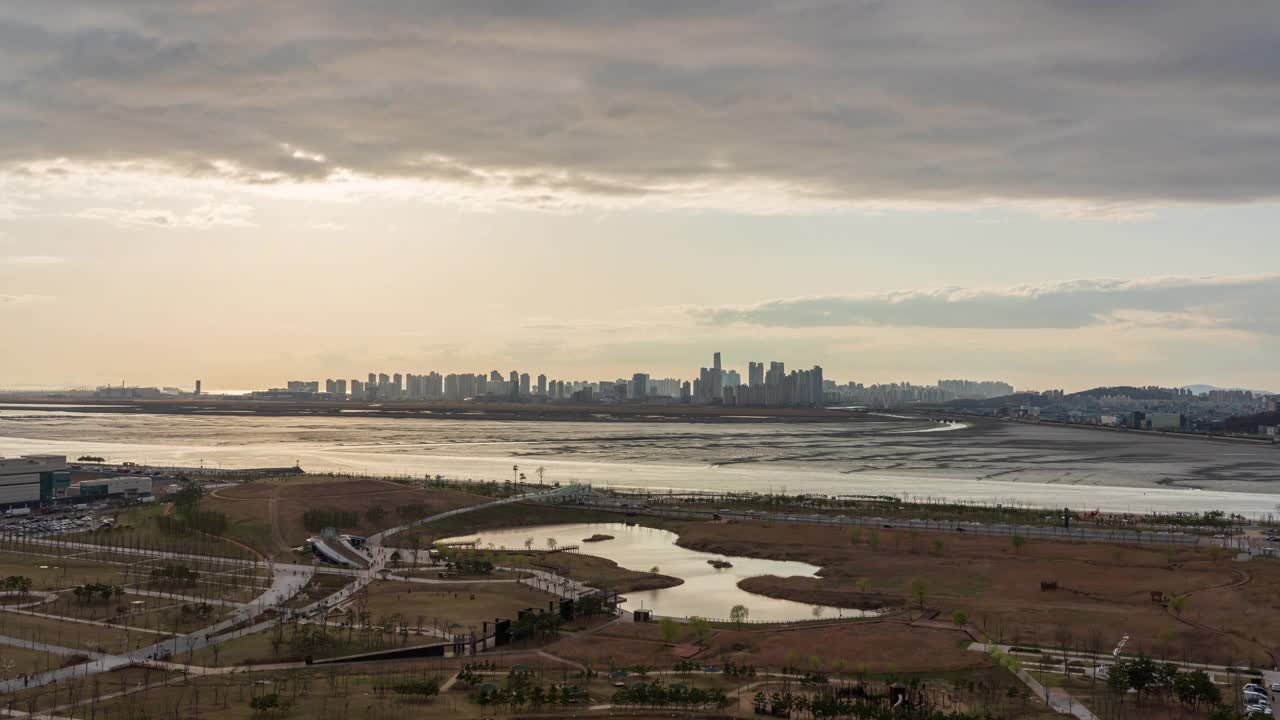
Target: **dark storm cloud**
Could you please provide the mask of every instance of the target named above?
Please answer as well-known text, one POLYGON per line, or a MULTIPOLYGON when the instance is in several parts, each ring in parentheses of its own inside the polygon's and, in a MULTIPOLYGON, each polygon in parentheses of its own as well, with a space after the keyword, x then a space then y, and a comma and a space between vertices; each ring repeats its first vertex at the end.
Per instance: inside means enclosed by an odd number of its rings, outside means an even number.
POLYGON ((1236 1, 1104 2, 899 0, 892 2, 348 2, 344 0, 60 2, 17 0, 0 5, 0 165, 61 157, 84 161, 151 161, 192 174, 224 173, 244 182, 323 178, 342 167, 362 174, 482 183, 494 180, 594 195, 662 194, 684 183, 763 182, 802 196, 841 201, 965 202, 992 198, 1097 202, 1237 202, 1276 197, 1280 170, 1280 3, 1236 1))
POLYGON ((1136 280, 1095 279, 1001 289, 948 288, 876 294, 782 299, 748 306, 702 309, 693 312, 702 321, 779 327, 885 326, 984 329, 1073 329, 1120 321, 1170 329, 1219 328, 1280 335, 1280 314, 1273 309, 1280 306, 1280 274, 1231 277, 1173 277, 1136 280))

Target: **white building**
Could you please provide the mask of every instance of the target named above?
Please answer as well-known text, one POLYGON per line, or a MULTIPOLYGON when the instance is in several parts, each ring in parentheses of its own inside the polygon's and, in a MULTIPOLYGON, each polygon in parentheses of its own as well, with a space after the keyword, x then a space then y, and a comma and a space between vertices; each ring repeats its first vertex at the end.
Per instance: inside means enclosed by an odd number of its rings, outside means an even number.
POLYGON ((145 495, 152 493, 152 481, 150 477, 129 475, 83 481, 68 488, 68 497, 92 498, 122 495, 129 496, 145 495))
POLYGON ((39 502, 53 497, 53 473, 67 471, 66 456, 54 455, 33 455, 14 458, 0 458, 0 505, 39 502))

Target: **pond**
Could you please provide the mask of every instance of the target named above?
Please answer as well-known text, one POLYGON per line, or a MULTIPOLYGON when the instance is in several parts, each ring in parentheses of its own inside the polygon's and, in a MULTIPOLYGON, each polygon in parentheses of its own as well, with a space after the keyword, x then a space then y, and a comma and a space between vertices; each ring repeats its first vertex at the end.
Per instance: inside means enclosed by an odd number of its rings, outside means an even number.
POLYGON ((774 622, 862 616, 876 614, 871 612, 814 605, 748 593, 736 586, 741 579, 763 575, 815 577, 819 567, 800 562, 767 560, 722 555, 691 550, 676 545, 677 535, 669 531, 621 523, 589 524, 585 523, 535 526, 491 531, 445 539, 440 542, 478 540, 483 547, 523 548, 527 539, 533 539, 533 548, 546 548, 550 537, 559 547, 577 545, 582 553, 606 558, 629 570, 648 571, 657 566, 659 573, 683 579, 683 584, 670 588, 626 593, 625 610, 652 609, 656 615, 678 617, 699 616, 714 619, 727 619, 733 606, 740 604, 748 608, 750 621, 774 622), (613 535, 614 539, 589 543, 581 541, 596 534, 613 535), (728 560, 733 567, 716 570, 707 560, 728 560))

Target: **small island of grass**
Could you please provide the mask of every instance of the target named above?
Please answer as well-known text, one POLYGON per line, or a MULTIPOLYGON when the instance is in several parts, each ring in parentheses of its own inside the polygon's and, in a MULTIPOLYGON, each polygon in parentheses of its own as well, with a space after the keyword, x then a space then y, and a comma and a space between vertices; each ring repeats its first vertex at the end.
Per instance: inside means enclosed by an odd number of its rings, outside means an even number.
POLYGON ((583 543, 590 543, 601 542, 614 539, 614 536, 606 534, 593 534, 592 536, 584 539, 583 543))

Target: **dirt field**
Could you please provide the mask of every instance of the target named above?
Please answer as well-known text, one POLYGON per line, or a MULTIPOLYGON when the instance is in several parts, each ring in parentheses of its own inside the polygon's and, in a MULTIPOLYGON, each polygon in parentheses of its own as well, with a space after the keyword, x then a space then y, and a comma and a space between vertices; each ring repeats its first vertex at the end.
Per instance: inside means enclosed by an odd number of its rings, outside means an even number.
POLYGON ((1228 664, 1275 664, 1270 654, 1280 643, 1280 561, 1261 558, 1242 564, 1208 548, 1161 546, 1123 547, 1106 544, 1077 544, 1030 541, 1018 549, 1009 538, 920 533, 883 529, 854 539, 848 529, 784 525, 764 526, 746 523, 691 523, 680 530, 679 544, 696 550, 805 561, 823 566, 820 579, 755 578, 744 582, 744 589, 772 596, 855 607, 874 601, 905 603, 912 579, 922 577, 927 587, 926 606, 940 611, 944 620, 959 609, 997 641, 1055 646, 1065 643, 1080 649, 1090 645, 1106 653, 1125 635, 1130 635, 1128 651, 1228 664), (1180 616, 1151 599, 1152 592, 1189 598, 1180 616), (1057 582, 1057 590, 1041 590, 1041 582, 1057 582))

